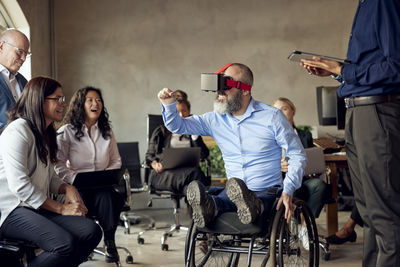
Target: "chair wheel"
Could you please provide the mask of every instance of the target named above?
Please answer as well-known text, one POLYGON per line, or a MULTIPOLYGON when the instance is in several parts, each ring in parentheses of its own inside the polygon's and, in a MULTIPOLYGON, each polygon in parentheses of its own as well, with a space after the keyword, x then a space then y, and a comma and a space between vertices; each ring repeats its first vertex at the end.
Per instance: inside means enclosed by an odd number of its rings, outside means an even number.
POLYGON ((155 227, 155 223, 153 221, 152 223, 148 223, 150 224, 148 225, 149 229, 153 229, 155 227))
POLYGON ((326 252, 322 252, 323 259, 326 261, 328 261, 330 258, 331 253, 329 252, 324 253, 326 252))
POLYGON ((144 238, 140 238, 140 236, 137 241, 138 241, 138 244, 144 244, 144 238))
POLYGON ((130 230, 125 228, 124 233, 125 234, 130 234, 130 230))
POLYGON ((130 255, 126 257, 126 263, 129 264, 133 264, 133 257, 130 255))
POLYGON ((168 233, 168 237, 172 237, 174 235, 172 233, 168 233))
POLYGON ((163 251, 168 251, 168 247, 169 249, 168 244, 163 244, 162 243, 161 248, 163 251))

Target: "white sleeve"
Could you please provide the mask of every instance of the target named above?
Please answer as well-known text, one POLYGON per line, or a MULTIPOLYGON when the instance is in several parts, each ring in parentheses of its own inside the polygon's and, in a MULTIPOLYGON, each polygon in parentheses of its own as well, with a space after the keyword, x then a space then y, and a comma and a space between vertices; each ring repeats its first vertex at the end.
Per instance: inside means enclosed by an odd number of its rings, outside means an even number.
POLYGON ((76 172, 68 168, 67 164, 69 160, 70 154, 70 147, 71 145, 70 138, 66 129, 65 127, 64 130, 57 135, 57 144, 58 148, 57 157, 57 163, 55 166, 55 170, 58 175, 63 181, 67 183, 72 184, 77 174, 76 172))

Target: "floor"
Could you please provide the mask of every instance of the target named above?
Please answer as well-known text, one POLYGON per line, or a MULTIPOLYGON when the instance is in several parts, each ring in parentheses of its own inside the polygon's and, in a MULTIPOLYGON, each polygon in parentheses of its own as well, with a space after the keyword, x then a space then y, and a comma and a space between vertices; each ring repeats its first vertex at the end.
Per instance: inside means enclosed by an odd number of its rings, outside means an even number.
MULTIPOLYGON (((162 235, 165 229, 147 231, 142 235, 146 243, 139 245, 137 242, 137 236, 133 232, 129 235, 124 234, 123 228, 119 227, 117 231, 116 240, 117 245, 127 247, 132 253, 134 260, 134 265, 125 263, 126 252, 119 251, 122 261, 122 266, 160 266, 179 267, 184 266, 184 247, 186 235, 185 230, 175 234, 167 240, 169 247, 169 251, 162 251, 160 243, 162 235)), ((356 230, 358 237, 356 243, 349 243, 339 246, 331 246, 331 256, 330 261, 320 260, 320 266, 325 267, 331 266, 350 267, 361 266, 362 254, 362 228, 357 226, 356 230)), ((172 210, 164 208, 150 208, 146 209, 137 210, 137 214, 150 215, 157 221, 156 226, 165 226, 173 221, 172 210)), ((98 267, 115 266, 115 264, 108 264, 104 262, 104 257, 95 255, 93 260, 84 263, 79 266, 84 267, 98 267)), ((142 219, 141 223, 131 226, 132 232, 141 230, 149 224, 149 219, 142 219)), ((325 214, 323 211, 317 222, 320 234, 323 234, 325 223, 325 214)), ((349 217, 350 212, 339 212, 339 227, 343 225, 349 217)), ((181 220, 183 225, 188 225, 189 219, 183 210, 181 212, 181 220)))

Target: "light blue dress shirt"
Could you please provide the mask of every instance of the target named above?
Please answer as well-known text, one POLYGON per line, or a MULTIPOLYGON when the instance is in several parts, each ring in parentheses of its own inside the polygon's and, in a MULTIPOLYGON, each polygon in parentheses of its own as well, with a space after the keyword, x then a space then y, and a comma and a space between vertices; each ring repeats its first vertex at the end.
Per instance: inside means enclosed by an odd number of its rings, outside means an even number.
POLYGON ((306 157, 300 141, 286 117, 276 108, 251 99, 247 110, 239 119, 229 114, 220 114, 216 112, 209 112, 199 116, 195 115, 185 118, 181 118, 177 111, 175 103, 163 106, 163 117, 166 127, 172 132, 182 134, 195 134, 203 136, 212 136, 221 150, 224 159, 227 176, 229 178, 235 177, 243 180, 251 191, 261 191, 276 185, 283 185, 283 192, 292 196, 294 191, 300 187, 306 162, 306 157), (283 183, 280 163, 282 156, 282 148, 286 151, 286 155, 289 159, 289 168, 283 183))

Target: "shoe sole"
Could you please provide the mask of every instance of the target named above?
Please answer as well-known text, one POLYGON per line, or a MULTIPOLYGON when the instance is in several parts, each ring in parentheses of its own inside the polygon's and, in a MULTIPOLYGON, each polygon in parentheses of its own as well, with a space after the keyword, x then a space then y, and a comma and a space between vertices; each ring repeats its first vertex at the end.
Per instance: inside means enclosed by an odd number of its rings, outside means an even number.
POLYGON ((196 183, 191 182, 188 186, 187 191, 187 200, 190 205, 192 208, 192 218, 196 226, 203 228, 205 227, 206 223, 202 206, 204 199, 205 191, 196 183))
POLYGON ((237 209, 237 213, 240 220, 243 224, 249 224, 253 222, 257 216, 256 212, 250 209, 250 205, 254 205, 251 202, 251 198, 245 196, 245 194, 251 192, 247 188, 235 179, 229 179, 227 187, 227 194, 230 200, 236 205, 237 209))

